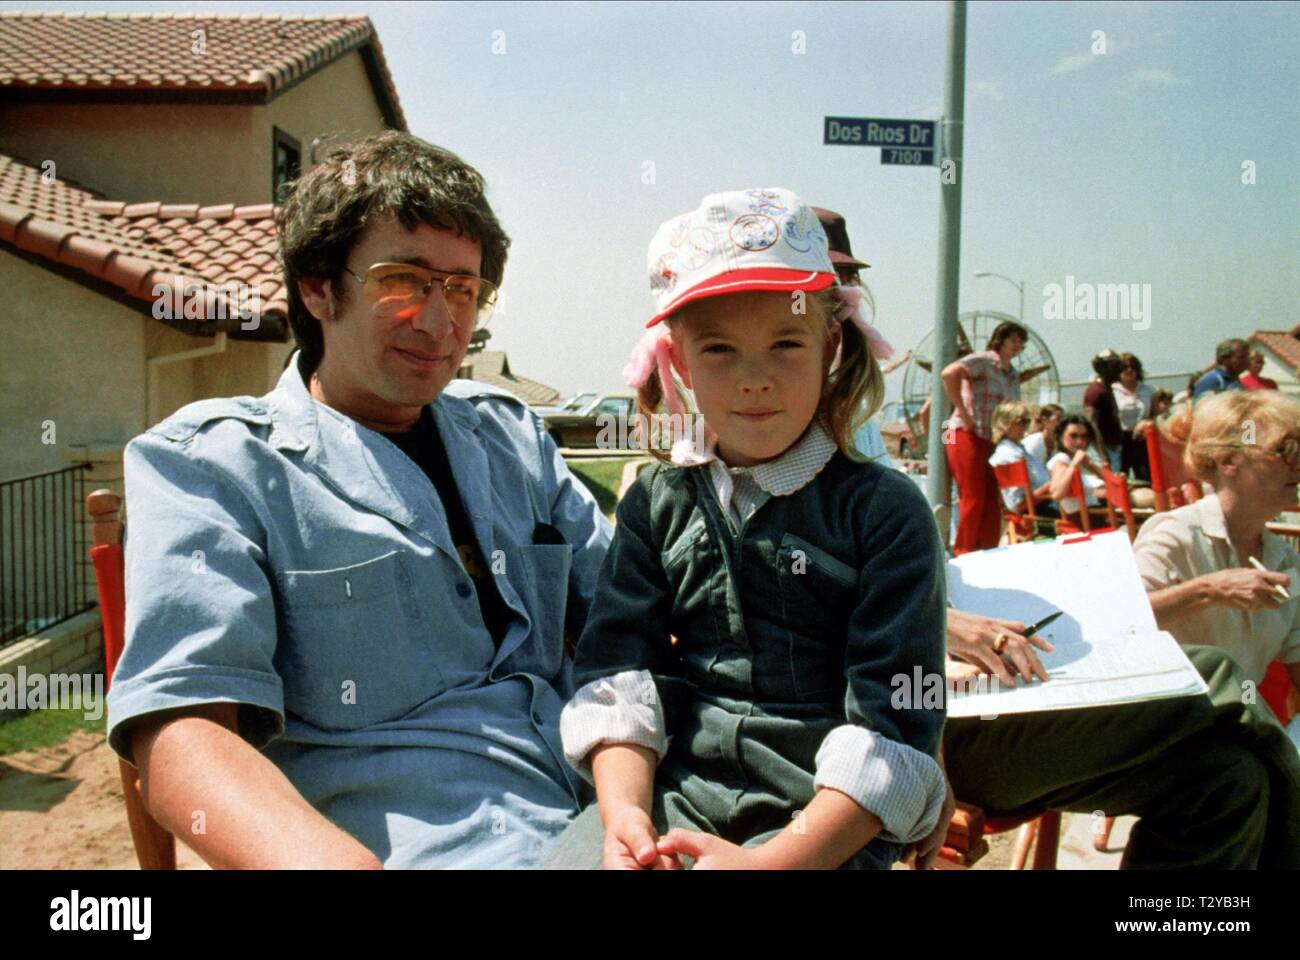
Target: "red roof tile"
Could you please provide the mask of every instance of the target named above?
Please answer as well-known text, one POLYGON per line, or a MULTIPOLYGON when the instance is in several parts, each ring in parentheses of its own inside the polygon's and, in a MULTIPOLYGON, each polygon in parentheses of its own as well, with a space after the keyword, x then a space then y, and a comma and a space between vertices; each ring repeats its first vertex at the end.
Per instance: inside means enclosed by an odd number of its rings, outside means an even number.
POLYGON ((1259 344, 1267 349, 1281 361, 1291 367, 1294 373, 1300 374, 1300 325, 1289 332, 1281 331, 1256 331, 1247 340, 1259 344))
POLYGON ((215 96, 245 92, 266 103, 309 73, 357 50, 366 60, 379 102, 390 125, 402 130, 408 129, 373 23, 365 16, 295 16, 147 13, 125 16, 101 13, 36 13, 0 11, 0 90, 66 92, 77 99, 91 91, 167 90, 215 96), (202 31, 203 53, 198 52, 198 31, 202 31))
MULTIPOLYGON (((152 304, 154 284, 172 285, 172 278, 179 277, 183 286, 206 282, 220 284, 245 282, 256 288, 261 298, 260 318, 272 322, 259 324, 259 339, 286 335, 287 298, 276 257, 275 209, 270 204, 236 207, 232 204, 200 209, 197 204, 173 204, 161 209, 158 202, 129 204, 106 200, 77 185, 57 179, 46 183, 40 169, 0 153, 0 241, 51 262, 61 264, 121 288, 130 297, 152 304)), ((239 317, 235 309, 227 309, 226 317, 239 317)), ((238 322, 230 331, 238 336, 238 322)))

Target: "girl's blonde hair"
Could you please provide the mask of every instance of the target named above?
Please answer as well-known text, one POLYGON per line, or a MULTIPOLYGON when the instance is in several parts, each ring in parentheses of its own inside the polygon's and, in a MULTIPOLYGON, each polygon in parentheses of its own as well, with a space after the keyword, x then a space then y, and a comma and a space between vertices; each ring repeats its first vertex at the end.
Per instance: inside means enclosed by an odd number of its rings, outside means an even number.
POLYGON ((1193 405, 1189 402, 1180 406, 1159 429, 1173 441, 1185 444, 1183 455, 1185 468, 1197 479, 1218 485, 1219 463, 1223 458, 1249 450, 1269 450, 1288 437, 1300 439, 1300 403, 1292 396, 1273 390, 1224 392, 1206 398, 1193 405))
MULTIPOLYGON (((881 407, 884 395, 884 376, 862 333, 852 322, 841 323, 841 345, 823 384, 822 397, 817 414, 841 451, 852 460, 865 463, 869 458, 858 451, 853 442, 854 433, 881 407)), ((841 322, 834 317, 841 303, 829 290, 806 295, 807 314, 825 341, 834 324, 841 322)), ((665 389, 655 368, 637 393, 638 413, 651 422, 660 413, 665 389)), ((693 304, 687 304, 665 320, 674 332, 691 317, 693 304)), ((682 409, 690 409, 685 389, 674 375, 671 387, 682 400, 682 409)), ((669 453, 653 446, 648 451, 659 460, 669 461, 669 453)))
POLYGON ((995 444, 1002 440, 1008 427, 1013 423, 1019 420, 1025 420, 1027 425, 1030 418, 1029 409, 1025 403, 1018 401, 1004 401, 997 406, 992 414, 991 427, 993 440, 995 444))

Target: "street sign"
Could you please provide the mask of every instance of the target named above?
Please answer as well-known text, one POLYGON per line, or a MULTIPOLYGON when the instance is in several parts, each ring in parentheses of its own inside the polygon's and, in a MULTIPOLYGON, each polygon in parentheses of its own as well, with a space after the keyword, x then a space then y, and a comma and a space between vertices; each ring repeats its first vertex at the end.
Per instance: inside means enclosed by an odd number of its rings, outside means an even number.
POLYGON ((936 165, 935 151, 930 149, 884 147, 881 151, 881 165, 936 165))
POLYGON ((934 150, 936 146, 936 120, 917 120, 870 118, 825 117, 824 130, 824 145, 848 145, 882 147, 905 147, 934 150))

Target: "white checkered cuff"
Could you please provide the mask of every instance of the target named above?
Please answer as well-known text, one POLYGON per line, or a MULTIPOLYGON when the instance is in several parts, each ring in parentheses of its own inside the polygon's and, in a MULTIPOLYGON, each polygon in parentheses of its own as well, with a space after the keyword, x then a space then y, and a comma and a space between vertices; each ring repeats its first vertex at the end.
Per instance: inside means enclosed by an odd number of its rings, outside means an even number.
POLYGON ((843 725, 832 730, 825 738, 816 756, 815 787, 831 787, 845 794, 882 821, 881 839, 907 845, 924 838, 935 828, 946 794, 944 773, 934 758, 916 749, 857 725, 843 725))
POLYGON ((652 749, 661 761, 669 748, 664 715, 655 682, 648 670, 621 672, 589 683, 579 689, 563 710, 560 719, 560 732, 566 759, 586 780, 591 781, 590 765, 586 758, 594 748, 603 744, 630 744, 652 749))

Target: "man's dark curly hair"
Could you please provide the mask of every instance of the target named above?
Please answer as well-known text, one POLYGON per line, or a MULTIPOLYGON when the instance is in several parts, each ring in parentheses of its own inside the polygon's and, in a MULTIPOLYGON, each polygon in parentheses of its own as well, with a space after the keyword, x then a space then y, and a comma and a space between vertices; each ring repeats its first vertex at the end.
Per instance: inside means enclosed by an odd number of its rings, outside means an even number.
POLYGON ((346 261, 367 224, 393 214, 408 231, 424 224, 472 238, 482 246, 481 276, 500 286, 510 242, 487 201, 485 183, 480 173, 450 152, 403 132, 388 131, 333 150, 293 185, 277 216, 281 263, 288 296, 288 319, 298 347, 302 352, 301 366, 307 374, 319 367, 325 349, 319 320, 308 311, 297 289, 301 277, 327 278, 339 302, 347 296, 341 280, 346 261))

